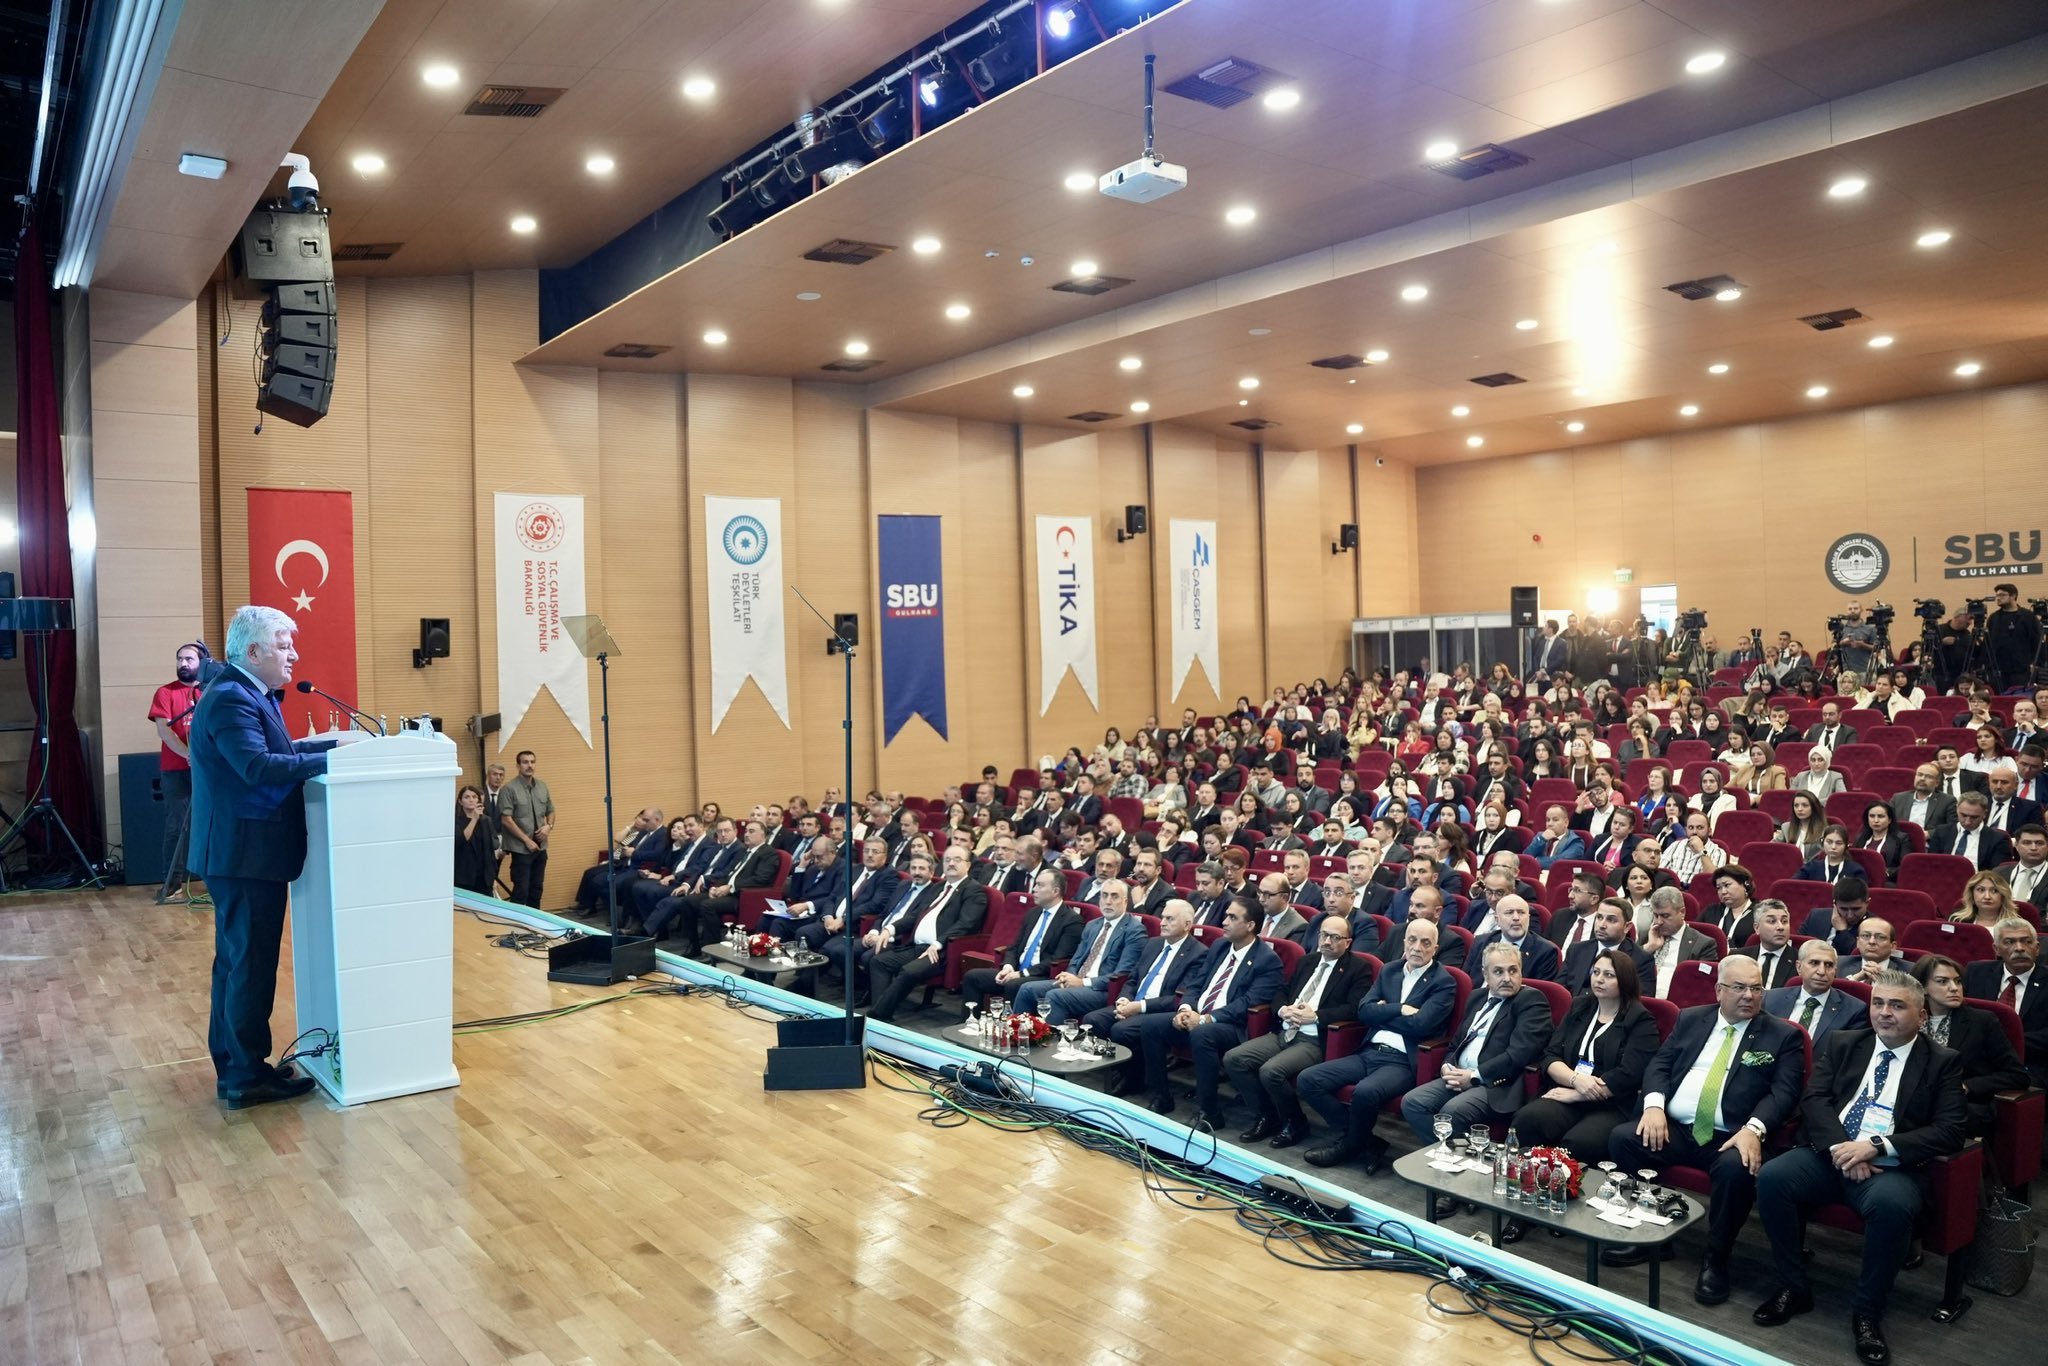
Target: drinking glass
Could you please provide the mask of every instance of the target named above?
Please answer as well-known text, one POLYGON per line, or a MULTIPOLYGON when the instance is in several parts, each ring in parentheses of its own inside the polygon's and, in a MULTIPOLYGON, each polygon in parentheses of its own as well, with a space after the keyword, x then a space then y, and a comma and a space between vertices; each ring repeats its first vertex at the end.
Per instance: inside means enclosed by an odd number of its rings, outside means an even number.
POLYGON ((1615 1201, 1620 1189, 1616 1176, 1618 1164, 1612 1160, 1604 1160, 1596 1164, 1603 1174, 1603 1179, 1597 1191, 1597 1198, 1604 1203, 1615 1201))
POLYGON ((1473 1124, 1468 1131, 1468 1152, 1472 1157, 1483 1160, 1487 1157, 1492 1145, 1490 1130, 1486 1124, 1473 1124))
POLYGON ((1070 1059, 1075 1056, 1074 1044, 1079 1028, 1079 1023, 1071 1018, 1062 1022, 1058 1027, 1063 1046, 1059 1053, 1061 1057, 1070 1059))
POLYGON ((979 1023, 977 1019, 977 1013, 980 1007, 978 1002, 968 1002, 965 1007, 966 1017, 963 1031, 971 1035, 979 1032, 979 1023))
POLYGON ((1449 1155, 1448 1140, 1455 1127, 1454 1122, 1448 1115, 1440 1113, 1433 1117, 1432 1130, 1438 1142, 1438 1155, 1445 1158, 1449 1155))
POLYGON ((1646 1218, 1657 1214, 1657 1193, 1653 1183, 1656 1173, 1648 1169, 1638 1173, 1643 1182, 1637 1191, 1635 1201, 1635 1212, 1640 1217, 1646 1218))

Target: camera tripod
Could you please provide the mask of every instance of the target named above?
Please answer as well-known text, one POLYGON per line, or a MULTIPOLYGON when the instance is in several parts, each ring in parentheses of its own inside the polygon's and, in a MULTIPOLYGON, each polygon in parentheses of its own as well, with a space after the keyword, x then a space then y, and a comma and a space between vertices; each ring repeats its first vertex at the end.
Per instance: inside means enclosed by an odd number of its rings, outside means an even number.
POLYGON ((92 886, 103 881, 48 792, 51 771, 48 686, 50 629, 24 629, 30 645, 29 659, 39 701, 31 753, 41 759, 30 767, 41 776, 31 792, 32 799, 18 820, 8 821, 5 836, 0 838, 0 892, 12 891, 6 871, 6 860, 17 847, 26 846, 24 852, 31 858, 39 856, 56 860, 58 868, 64 868, 63 851, 67 848, 76 862, 77 882, 60 882, 54 885, 92 886), (31 831, 39 834, 39 841, 30 843, 31 831))

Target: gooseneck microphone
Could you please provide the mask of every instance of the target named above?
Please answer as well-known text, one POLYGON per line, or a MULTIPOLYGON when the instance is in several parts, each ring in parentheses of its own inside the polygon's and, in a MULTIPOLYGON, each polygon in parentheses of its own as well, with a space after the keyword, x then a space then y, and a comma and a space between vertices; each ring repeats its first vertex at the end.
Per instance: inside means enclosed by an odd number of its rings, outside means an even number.
POLYGON ((384 737, 387 733, 382 723, 375 718, 337 697, 317 687, 308 680, 299 680, 295 685, 297 691, 303 694, 317 695, 329 701, 364 723, 364 729, 368 730, 374 727, 375 733, 384 737))

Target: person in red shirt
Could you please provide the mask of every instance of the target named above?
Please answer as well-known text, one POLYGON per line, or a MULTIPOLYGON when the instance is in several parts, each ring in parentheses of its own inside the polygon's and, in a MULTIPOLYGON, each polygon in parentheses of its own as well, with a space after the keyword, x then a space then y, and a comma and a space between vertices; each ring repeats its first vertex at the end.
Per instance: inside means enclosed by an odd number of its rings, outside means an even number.
POLYGON ((192 787, 188 743, 192 715, 201 694, 200 672, 207 653, 204 645, 196 642, 180 646, 176 654, 176 680, 156 688, 148 714, 160 737, 160 783, 164 804, 164 880, 155 898, 156 905, 190 901, 186 860, 192 787))

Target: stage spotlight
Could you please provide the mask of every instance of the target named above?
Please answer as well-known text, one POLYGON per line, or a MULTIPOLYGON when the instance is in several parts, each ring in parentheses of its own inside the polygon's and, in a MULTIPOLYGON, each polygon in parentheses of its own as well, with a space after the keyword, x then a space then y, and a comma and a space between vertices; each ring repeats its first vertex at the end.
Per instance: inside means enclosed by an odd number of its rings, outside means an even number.
POLYGON ((903 141, 907 131, 905 112, 899 107, 896 98, 892 96, 858 123, 859 136, 867 147, 878 154, 891 149, 903 141))
POLYGON ((938 109, 947 97, 952 81, 951 73, 943 68, 930 71, 918 79, 917 87, 920 100, 927 108, 938 109))
POLYGON ((1007 32, 992 23, 990 27, 990 41, 980 54, 966 63, 967 75, 984 99, 1036 74, 1037 53, 1029 29, 1017 27, 1007 32))
POLYGON ((1046 12, 1046 26, 1048 34, 1055 39, 1063 40, 1071 36, 1076 25, 1078 6, 1071 0, 1050 6, 1046 12))

